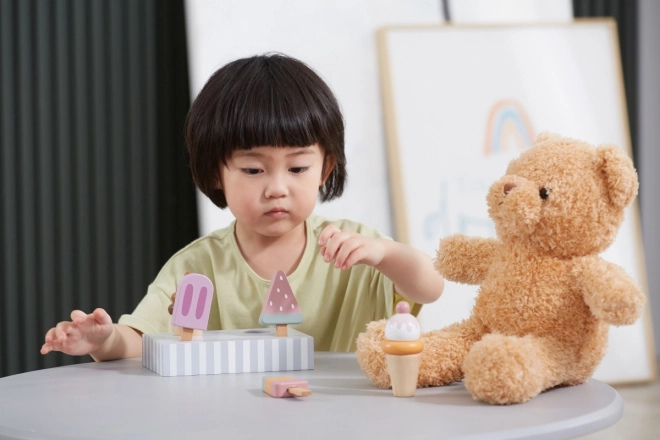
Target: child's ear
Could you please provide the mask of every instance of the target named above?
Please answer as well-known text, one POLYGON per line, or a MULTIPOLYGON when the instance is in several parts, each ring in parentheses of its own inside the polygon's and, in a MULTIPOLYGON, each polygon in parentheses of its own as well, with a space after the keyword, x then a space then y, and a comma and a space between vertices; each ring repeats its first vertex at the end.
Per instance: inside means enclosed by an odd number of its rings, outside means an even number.
POLYGON ((326 155, 324 159, 322 178, 319 186, 323 186, 327 180, 334 169, 336 164, 336 161, 334 157, 329 155, 326 155))

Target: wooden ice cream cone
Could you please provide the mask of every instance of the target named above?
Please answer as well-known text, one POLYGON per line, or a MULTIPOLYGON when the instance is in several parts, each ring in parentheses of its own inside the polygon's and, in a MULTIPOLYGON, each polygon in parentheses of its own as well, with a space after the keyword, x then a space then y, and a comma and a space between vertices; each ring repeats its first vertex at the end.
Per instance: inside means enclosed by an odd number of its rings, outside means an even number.
POLYGON ((392 387, 393 395, 397 397, 411 397, 415 395, 421 360, 421 353, 406 355, 396 355, 386 354, 386 356, 392 387))

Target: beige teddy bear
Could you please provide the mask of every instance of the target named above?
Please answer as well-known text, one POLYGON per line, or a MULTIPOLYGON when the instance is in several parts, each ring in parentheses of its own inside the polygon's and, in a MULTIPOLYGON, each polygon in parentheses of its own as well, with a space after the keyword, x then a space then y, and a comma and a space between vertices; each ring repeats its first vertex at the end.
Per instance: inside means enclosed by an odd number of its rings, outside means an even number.
MULTIPOLYGON (((543 133, 535 141, 535 145, 510 163, 505 175, 491 186, 487 198, 490 216, 495 223, 497 238, 478 238, 457 234, 441 240, 435 264, 437 270, 448 280, 480 286, 471 317, 461 322, 423 335, 424 349, 417 387, 440 386, 464 379, 465 386, 475 399, 496 404, 522 403, 555 386, 580 384, 591 376, 606 352, 608 325, 631 325, 640 315, 646 299, 632 278, 619 267, 603 260, 598 255, 612 244, 624 217, 624 208, 634 200, 638 186, 637 175, 630 159, 614 146, 593 147, 583 142, 543 133)), ((385 358, 380 345, 386 320, 371 323, 357 340, 357 360, 365 373, 378 387, 389 388, 390 384, 385 358)))

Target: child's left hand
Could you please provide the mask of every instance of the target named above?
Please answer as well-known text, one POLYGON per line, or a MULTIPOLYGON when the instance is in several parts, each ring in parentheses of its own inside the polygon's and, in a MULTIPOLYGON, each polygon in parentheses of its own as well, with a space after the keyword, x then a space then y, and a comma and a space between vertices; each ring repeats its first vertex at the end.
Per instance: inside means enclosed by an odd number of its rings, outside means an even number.
POLYGON ((372 266, 378 265, 383 259, 386 251, 384 239, 376 239, 368 238, 358 233, 350 231, 343 231, 333 225, 329 225, 324 228, 319 237, 318 244, 322 246, 321 253, 326 263, 335 260, 334 266, 343 270, 347 270, 356 264, 366 264, 372 266))

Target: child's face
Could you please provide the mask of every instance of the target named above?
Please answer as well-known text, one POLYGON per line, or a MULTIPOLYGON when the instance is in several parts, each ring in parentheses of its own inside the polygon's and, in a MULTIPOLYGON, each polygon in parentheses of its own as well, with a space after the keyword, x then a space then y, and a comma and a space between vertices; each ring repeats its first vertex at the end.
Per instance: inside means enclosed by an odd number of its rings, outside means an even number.
POLYGON ((281 236, 299 226, 312 212, 316 204, 319 188, 324 182, 323 162, 324 156, 322 148, 315 144, 307 147, 291 147, 277 148, 266 146, 234 151, 226 166, 221 166, 221 188, 224 192, 229 209, 243 227, 258 234, 268 236, 281 236))

